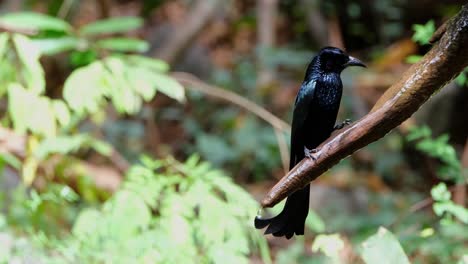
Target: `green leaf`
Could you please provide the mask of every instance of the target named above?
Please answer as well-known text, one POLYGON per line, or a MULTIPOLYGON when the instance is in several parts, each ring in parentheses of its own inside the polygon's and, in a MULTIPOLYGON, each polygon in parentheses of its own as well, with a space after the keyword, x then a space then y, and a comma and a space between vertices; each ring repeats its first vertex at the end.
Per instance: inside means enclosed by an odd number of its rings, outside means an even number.
POLYGON ((36 172, 39 165, 39 164, 38 160, 33 157, 27 157, 23 164, 21 175, 22 173, 22 178, 23 182, 26 186, 30 186, 34 180, 36 176, 36 172))
POLYGON ((7 33, 0 33, 0 61, 4 59, 2 58, 5 56, 7 49, 8 51, 8 46, 9 34, 7 33))
POLYGON ((362 251, 361 255, 363 259, 366 264, 372 264, 376 263, 387 264, 396 264, 394 263, 403 264, 408 264, 410 263, 402 248, 400 244, 393 234, 386 229, 382 227, 380 227, 377 233, 366 240, 362 245, 362 251))
POLYGON ((413 29, 415 32, 413 36, 412 37, 413 41, 414 41, 422 45, 428 44, 430 39, 434 33, 435 31, 435 24, 433 20, 429 20, 426 24, 422 25, 421 24, 417 24, 413 25, 413 29))
POLYGON ((315 232, 320 233, 324 232, 325 230, 325 224, 318 214, 314 213, 316 212, 312 210, 309 210, 309 214, 307 218, 306 219, 306 226, 315 232))
POLYGON ((37 148, 35 149, 34 154, 38 159, 43 160, 50 154, 68 154, 72 152, 76 151, 82 147, 88 139, 88 137, 84 135, 77 135, 73 136, 63 136, 51 138, 48 138, 40 142, 37 148))
POLYGON ((461 86, 465 85, 467 82, 467 78, 468 80, 467 73, 465 72, 461 72, 459 76, 457 76, 455 80, 458 85, 461 86))
POLYGON ((9 101, 8 111, 11 117, 15 131, 23 134, 28 128, 31 132, 47 136, 53 136, 56 131, 55 116, 49 99, 46 97, 39 96, 33 92, 27 90, 18 84, 11 84, 8 91, 9 101), (35 109, 32 112, 31 109, 35 109))
POLYGON ((106 72, 103 66, 100 62, 95 62, 87 66, 80 68, 74 71, 65 82, 63 91, 63 95, 65 100, 73 111, 80 113, 93 113, 99 110, 99 106, 103 103, 105 95, 109 94, 110 91, 105 80, 105 74, 106 72))
POLYGON ((422 56, 420 55, 411 55, 409 56, 405 59, 406 63, 412 64, 416 63, 422 59, 422 56))
POLYGON ((10 153, 4 152, 6 153, 0 153, 0 160, 1 160, 12 167, 16 169, 20 169, 22 164, 22 163, 17 157, 10 153))
POLYGON ((149 45, 148 42, 142 40, 130 38, 105 38, 107 39, 100 40, 96 42, 96 46, 102 49, 105 49, 113 51, 124 52, 145 52, 149 49, 149 45))
POLYGON ((32 40, 32 44, 36 45, 41 54, 52 55, 64 52, 73 50, 78 48, 78 46, 85 44, 84 41, 80 41, 79 39, 72 37, 62 37, 60 38, 54 38, 36 39, 32 40))
POLYGON ((72 28, 66 21, 50 16, 38 13, 30 12, 21 12, 17 13, 11 13, 4 15, 0 17, 0 24, 3 24, 4 27, 21 30, 27 30, 42 31, 49 30, 66 32, 70 32, 72 28))
POLYGON ((439 183, 439 184, 432 188, 431 190, 431 194, 432 198, 436 201, 449 201, 451 198, 451 194, 448 190, 445 184, 446 183, 439 183))
POLYGON ((39 61, 40 55, 39 49, 33 43, 30 39, 25 36, 17 34, 13 34, 13 40, 16 51, 19 57, 22 64, 23 69, 21 69, 25 82, 25 87, 37 94, 43 93, 45 89, 45 76, 44 71, 39 61))
POLYGON ((441 216, 445 213, 451 214, 452 215, 456 217, 457 219, 465 224, 468 224, 468 210, 462 206, 455 204, 453 201, 449 200, 447 201, 437 202, 433 204, 433 209, 436 215, 441 216))
POLYGON ((121 59, 116 57, 111 57, 106 59, 103 63, 107 70, 106 77, 107 82, 112 91, 110 94, 111 99, 116 109, 121 113, 130 113, 130 114, 138 112, 141 108, 142 102, 141 98, 136 94, 134 90, 134 86, 129 82, 129 78, 127 70, 127 67, 121 59))
POLYGON ((40 143, 34 152, 35 157, 41 160, 45 159, 51 154, 69 154, 77 151, 84 148, 93 148, 101 154, 107 156, 111 153, 112 147, 108 144, 102 141, 96 139, 88 135, 84 134, 77 134, 79 135, 67 136, 60 136, 46 139, 40 142, 40 143))
POLYGON ((97 210, 93 209, 84 209, 78 216, 76 221, 73 226, 72 231, 73 235, 80 239, 85 239, 91 237, 96 237, 99 231, 100 224, 103 218, 102 213, 97 210))
POLYGON ((121 17, 117 18, 113 18, 101 20, 95 22, 84 26, 80 29, 79 33, 86 36, 104 34, 109 34, 114 33, 125 32, 139 28, 143 25, 143 19, 136 17, 121 17))
POLYGON ((184 102, 185 100, 185 92, 183 86, 178 82, 174 79, 166 75, 154 72, 153 75, 153 81, 157 88, 157 90, 174 99, 180 102, 184 102))
POLYGON ((161 60, 157 59, 150 58, 138 55, 129 55, 124 57, 127 59, 130 64, 134 64, 137 67, 147 68, 148 70, 160 72, 167 72, 169 69, 169 65, 165 62, 161 60))
POLYGON ((315 239, 312 245, 312 251, 315 252, 321 252, 325 255, 337 261, 339 260, 339 256, 340 252, 344 247, 344 243, 340 237, 339 234, 329 234, 331 235, 319 234, 315 239))
POLYGON ((88 50, 84 51, 75 51, 71 52, 70 57, 70 63, 76 68, 84 66, 86 66, 97 60, 98 56, 97 52, 93 50, 88 50))
POLYGON ((58 122, 61 126, 66 126, 70 123, 71 117, 71 116, 70 112, 66 104, 61 100, 52 100, 52 107, 54 111, 56 118, 58 122))

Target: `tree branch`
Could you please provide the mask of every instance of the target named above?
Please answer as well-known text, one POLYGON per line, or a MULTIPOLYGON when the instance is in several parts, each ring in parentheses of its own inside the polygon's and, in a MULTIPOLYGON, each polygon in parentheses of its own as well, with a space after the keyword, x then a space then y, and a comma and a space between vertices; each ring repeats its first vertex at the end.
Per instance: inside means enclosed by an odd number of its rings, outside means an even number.
POLYGON ((190 15, 188 16, 184 25, 179 25, 175 31, 164 44, 161 48, 157 49, 152 55, 165 61, 172 65, 180 54, 192 41, 197 35, 212 18, 215 15, 218 8, 224 1, 214 0, 199 0, 195 1, 193 9, 189 13, 190 15))
POLYGON ((272 188, 262 202, 262 207, 272 207, 290 194, 308 184, 341 160, 359 149, 381 138, 408 118, 439 89, 443 87, 463 70, 468 64, 468 53, 466 49, 468 45, 468 5, 465 5, 459 13, 447 24, 447 28, 440 40, 423 58, 420 62, 416 63, 404 74, 400 80, 389 88, 376 103, 371 112, 355 123, 338 132, 318 147, 318 151, 315 155, 315 160, 307 158, 302 161, 296 166, 272 188))

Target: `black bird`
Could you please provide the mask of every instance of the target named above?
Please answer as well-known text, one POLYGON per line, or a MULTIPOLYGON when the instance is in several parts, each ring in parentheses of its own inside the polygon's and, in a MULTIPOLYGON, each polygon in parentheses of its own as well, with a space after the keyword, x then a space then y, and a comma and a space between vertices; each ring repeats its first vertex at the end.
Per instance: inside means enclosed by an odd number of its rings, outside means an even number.
MULTIPOLYGON (((340 49, 333 47, 325 47, 313 58, 306 71, 305 78, 297 95, 294 106, 291 137, 290 170, 305 157, 312 157, 313 150, 329 137, 334 129, 342 128, 345 123, 335 126, 338 111, 342 94, 342 82, 340 76, 341 71, 349 66, 365 66, 361 61, 346 54, 340 49)), ((303 236, 305 222, 309 209, 309 202, 310 184, 287 197, 286 203, 281 213, 271 219, 262 219, 258 215, 255 219, 255 228, 260 229, 268 226, 264 234, 272 234, 278 237, 284 236, 289 240, 294 234, 303 236)))

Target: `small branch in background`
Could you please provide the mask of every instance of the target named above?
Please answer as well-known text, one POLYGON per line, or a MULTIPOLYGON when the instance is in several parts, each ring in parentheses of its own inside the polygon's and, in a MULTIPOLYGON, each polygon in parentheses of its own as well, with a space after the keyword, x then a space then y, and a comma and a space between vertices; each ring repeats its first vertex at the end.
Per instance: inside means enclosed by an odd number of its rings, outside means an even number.
POLYGON ((328 46, 329 44, 327 28, 327 21, 320 11, 319 6, 319 1, 315 0, 302 0, 302 4, 307 8, 306 16, 309 32, 312 37, 318 45, 322 47, 324 46, 328 46))
POLYGON ((257 3, 257 15, 258 19, 257 28, 258 45, 260 52, 258 52, 258 70, 257 87, 262 87, 271 83, 274 79, 274 71, 266 62, 266 57, 268 56, 268 52, 274 48, 275 44, 276 20, 278 4, 278 0, 258 0, 257 3))
POLYGON ((191 11, 187 12, 190 14, 183 25, 174 25, 177 27, 169 37, 162 47, 156 50, 151 56, 162 59, 172 65, 178 57, 187 46, 192 43, 192 42, 198 34, 211 19, 215 15, 219 5, 225 1, 211 0, 196 0, 194 6, 191 11))
POLYGON ((291 129, 290 125, 285 122, 268 111, 260 106, 249 100, 233 92, 208 84, 199 79, 195 76, 191 74, 187 73, 179 72, 174 72, 171 76, 178 81, 186 85, 186 88, 198 91, 210 96, 232 103, 241 107, 250 112, 251 112, 270 124, 275 128, 287 133, 289 133, 291 129))
POLYGON ((282 160, 285 171, 287 171, 289 161, 288 160, 289 153, 286 140, 280 133, 290 133, 291 129, 290 125, 260 106, 249 100, 232 92, 206 83, 191 74, 180 72, 175 72, 171 76, 184 85, 186 88, 198 91, 212 97, 220 99, 236 105, 254 114, 268 123, 274 128, 278 142, 279 149, 281 153, 282 160))
POLYGON ((279 129, 274 128, 274 130, 278 145, 280 152, 281 159, 283 167, 283 170, 285 174, 288 172, 289 162, 289 152, 287 143, 282 132, 283 131, 277 130, 279 129))
POLYGON ((329 31, 328 38, 328 42, 330 46, 339 47, 337 48, 345 49, 344 44, 338 17, 334 16, 330 18, 328 25, 328 33, 329 31))
POLYGON ((109 157, 109 159, 116 167, 122 174, 126 173, 130 167, 130 163, 114 148, 112 148, 111 154, 109 157))
POLYGON ((100 12, 100 17, 103 18, 109 18, 110 16, 111 5, 109 2, 109 0, 97 0, 97 2, 96 2, 100 12))
POLYGON ((468 169, 468 139, 465 144, 463 154, 462 152, 462 157, 461 161, 462 165, 462 177, 466 180, 462 183, 460 183, 455 186, 454 195, 454 202, 459 205, 464 207, 467 199, 466 179, 468 175, 463 175, 467 173, 468 169))
POLYGON ((292 193, 306 185, 343 159, 363 147, 381 138, 408 118, 437 91, 458 75, 468 64, 468 54, 466 50, 468 43, 468 5, 464 5, 462 9, 450 22, 445 33, 440 40, 418 63, 412 65, 403 75, 400 80, 389 88, 376 103, 371 112, 355 123, 336 133, 318 147, 313 159, 307 158, 303 160, 276 184, 262 201, 262 207, 272 207, 292 193))
POLYGON ((69 13, 70 10, 73 4, 74 0, 64 0, 58 12, 57 16, 62 19, 65 19, 69 13))
POLYGON ((0 24, 0 32, 10 32, 19 33, 24 35, 33 36, 37 34, 38 32, 37 30, 21 28, 16 28, 10 24, 8 25, 1 23, 0 24))

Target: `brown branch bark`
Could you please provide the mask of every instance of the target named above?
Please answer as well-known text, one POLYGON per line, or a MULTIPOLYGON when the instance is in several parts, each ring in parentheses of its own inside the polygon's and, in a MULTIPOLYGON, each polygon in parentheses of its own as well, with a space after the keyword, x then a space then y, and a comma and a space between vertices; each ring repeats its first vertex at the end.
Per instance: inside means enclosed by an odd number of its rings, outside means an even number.
POLYGON ((219 6, 224 1, 214 0, 197 0, 195 4, 183 26, 178 27, 162 47, 158 49, 154 52, 153 56, 161 59, 171 64, 173 63, 185 48, 197 35, 210 20, 216 12, 219 6))
POLYGON ((290 194, 306 185, 344 158, 363 147, 381 138, 408 118, 439 89, 443 87, 463 70, 468 64, 468 53, 466 49, 468 45, 468 5, 465 5, 459 13, 448 23, 446 31, 437 44, 425 55, 421 61, 413 65, 402 77, 398 82, 393 85, 383 94, 369 114, 365 116, 357 122, 340 131, 318 147, 318 151, 315 155, 315 160, 307 158, 302 161, 296 166, 271 189, 262 202, 262 207, 272 207, 290 194))

